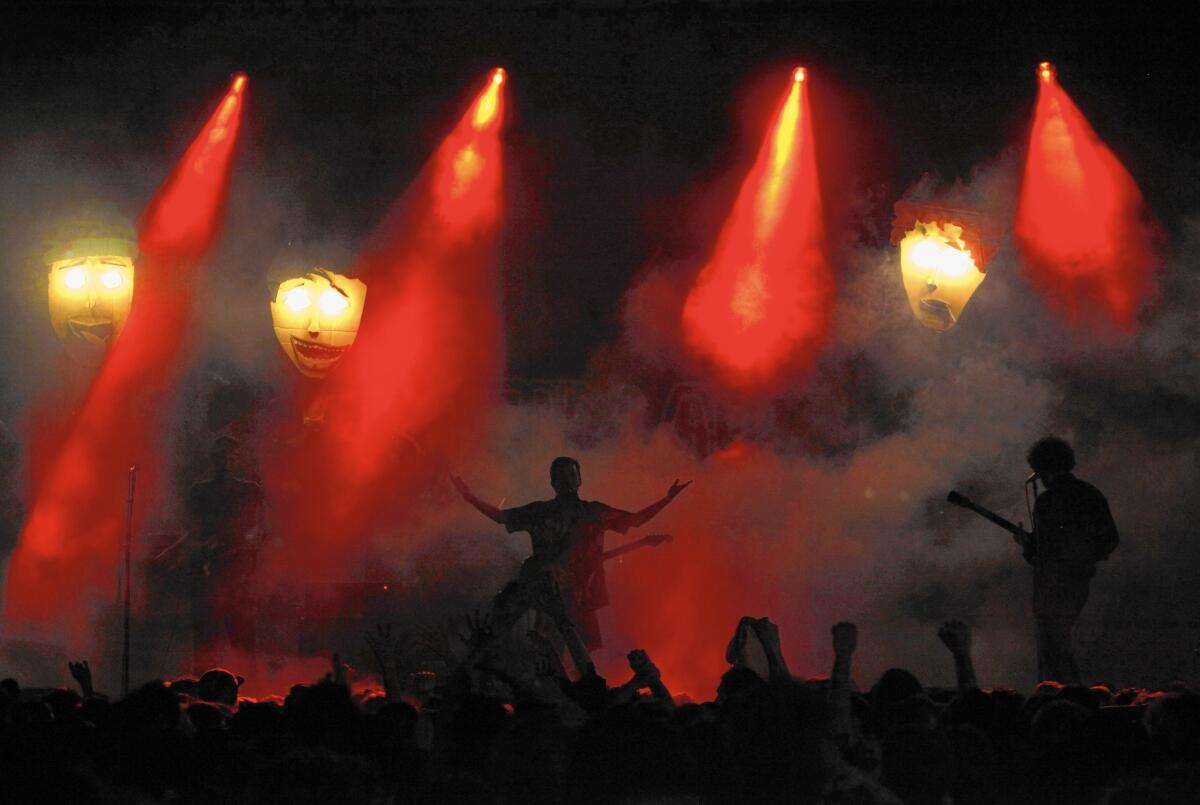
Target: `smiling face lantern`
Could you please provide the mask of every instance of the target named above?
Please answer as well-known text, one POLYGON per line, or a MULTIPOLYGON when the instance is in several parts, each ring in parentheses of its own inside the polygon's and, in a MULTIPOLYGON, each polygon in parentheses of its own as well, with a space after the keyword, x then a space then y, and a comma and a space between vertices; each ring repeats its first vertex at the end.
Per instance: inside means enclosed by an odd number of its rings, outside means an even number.
POLYGON ((318 267, 304 275, 285 280, 279 285, 271 310, 275 334, 282 348, 299 371, 307 377, 324 378, 354 341, 359 327, 366 295, 366 283, 318 267))
POLYGON ((923 326, 938 331, 947 331, 956 324, 970 298, 985 278, 984 268, 995 249, 990 243, 985 244, 977 214, 967 211, 901 202, 897 204, 892 237, 894 243, 898 242, 903 283, 913 314, 923 326))
POLYGON ((49 312, 52 326, 71 359, 83 364, 93 364, 102 359, 123 328, 128 316, 133 296, 134 268, 137 246, 133 241, 114 237, 110 238, 78 238, 46 256, 49 265, 48 288, 49 312))

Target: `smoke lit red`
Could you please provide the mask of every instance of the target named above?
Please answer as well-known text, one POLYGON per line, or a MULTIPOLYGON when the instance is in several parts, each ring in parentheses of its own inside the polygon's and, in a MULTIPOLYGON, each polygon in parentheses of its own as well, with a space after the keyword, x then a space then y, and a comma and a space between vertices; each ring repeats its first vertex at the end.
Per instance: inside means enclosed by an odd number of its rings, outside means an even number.
MULTIPOLYGON (((56 456, 36 456, 31 460, 47 468, 36 481, 27 519, 9 570, 5 611, 7 627, 47 634, 65 626, 77 640, 89 625, 93 601, 112 594, 125 518, 127 469, 134 462, 143 466, 141 482, 148 496, 160 481, 157 430, 181 368, 180 358, 189 332, 196 268, 212 245, 222 221, 242 109, 245 77, 239 76, 148 207, 140 225, 141 256, 133 304, 126 327, 107 356, 56 456)), ((32 444, 50 444, 53 440, 33 438, 32 444)))
POLYGON ((1102 142, 1078 108, 1056 81, 1054 67, 1045 62, 1038 67, 1039 93, 1024 170, 1014 234, 1032 279, 1051 305, 1065 311, 1073 322, 1108 321, 1124 330, 1132 329, 1138 309, 1154 292, 1158 257, 1151 243, 1145 205, 1137 184, 1111 150, 1102 142))
POLYGON ((289 544, 283 560, 289 574, 302 577, 323 576, 349 557, 345 546, 359 541, 388 514, 399 517, 405 484, 417 475, 439 478, 445 455, 465 450, 498 391, 504 362, 503 333, 493 257, 502 204, 502 159, 500 135, 504 116, 505 72, 496 69, 361 255, 354 272, 370 289, 356 343, 317 393, 325 421, 315 433, 273 439, 285 452, 266 463, 268 501, 275 498, 280 530, 289 544), (311 495, 313 483, 329 491, 328 495, 311 495))
POLYGON ((824 229, 805 72, 798 68, 751 168, 722 227, 709 260, 700 273, 683 309, 684 338, 695 354, 715 363, 725 379, 739 386, 769 384, 784 365, 810 363, 826 335, 834 288, 826 254, 824 229))

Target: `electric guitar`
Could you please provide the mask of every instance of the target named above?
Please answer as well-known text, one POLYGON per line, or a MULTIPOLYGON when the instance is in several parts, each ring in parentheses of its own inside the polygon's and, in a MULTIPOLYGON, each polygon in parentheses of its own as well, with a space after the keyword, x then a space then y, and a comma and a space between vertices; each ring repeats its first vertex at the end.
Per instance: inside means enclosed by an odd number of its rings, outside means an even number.
POLYGON ((640 548, 659 545, 665 542, 670 542, 673 540, 672 535, 663 533, 653 533, 639 539, 618 547, 605 551, 601 558, 606 561, 640 548))
POLYGON ((975 503, 965 496, 952 489, 947 496, 948 502, 970 510, 1014 535, 1019 543, 1023 545, 1033 537, 1031 533, 1022 527, 991 511, 975 503))

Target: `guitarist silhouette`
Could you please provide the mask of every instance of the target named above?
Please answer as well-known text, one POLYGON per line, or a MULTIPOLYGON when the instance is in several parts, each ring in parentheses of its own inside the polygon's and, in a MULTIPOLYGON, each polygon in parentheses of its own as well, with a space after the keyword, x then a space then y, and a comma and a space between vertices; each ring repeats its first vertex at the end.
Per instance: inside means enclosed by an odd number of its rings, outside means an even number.
POLYGON ((1065 683, 1080 683, 1080 674, 1073 651, 1073 631, 1087 599, 1096 563, 1108 558, 1119 542, 1118 532, 1105 497, 1093 486, 1073 476, 1075 457, 1070 444, 1056 437, 1044 437, 1030 448, 1027 459, 1036 479, 1046 487, 1032 508, 1033 528, 1029 531, 974 503, 957 492, 950 492, 949 502, 968 508, 1013 534, 1033 572, 1033 607, 1036 624, 1038 679, 1051 679, 1065 683))

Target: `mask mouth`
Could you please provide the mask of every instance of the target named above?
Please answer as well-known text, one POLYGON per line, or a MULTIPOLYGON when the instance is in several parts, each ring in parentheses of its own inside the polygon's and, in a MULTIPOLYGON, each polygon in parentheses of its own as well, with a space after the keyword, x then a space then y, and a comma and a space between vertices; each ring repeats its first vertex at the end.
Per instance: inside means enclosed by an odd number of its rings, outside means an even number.
POLYGON ((291 336, 291 341, 296 356, 315 369, 327 369, 341 357, 346 350, 347 346, 332 346, 291 336))
POLYGON ((115 328, 112 319, 87 316, 83 317, 72 317, 67 323, 69 332, 77 339, 91 346, 106 347, 114 334, 115 328))
POLYGON ((929 324, 936 326, 940 329, 947 329, 955 323, 955 318, 949 305, 942 300, 930 297, 920 299, 919 307, 923 316, 929 324))

